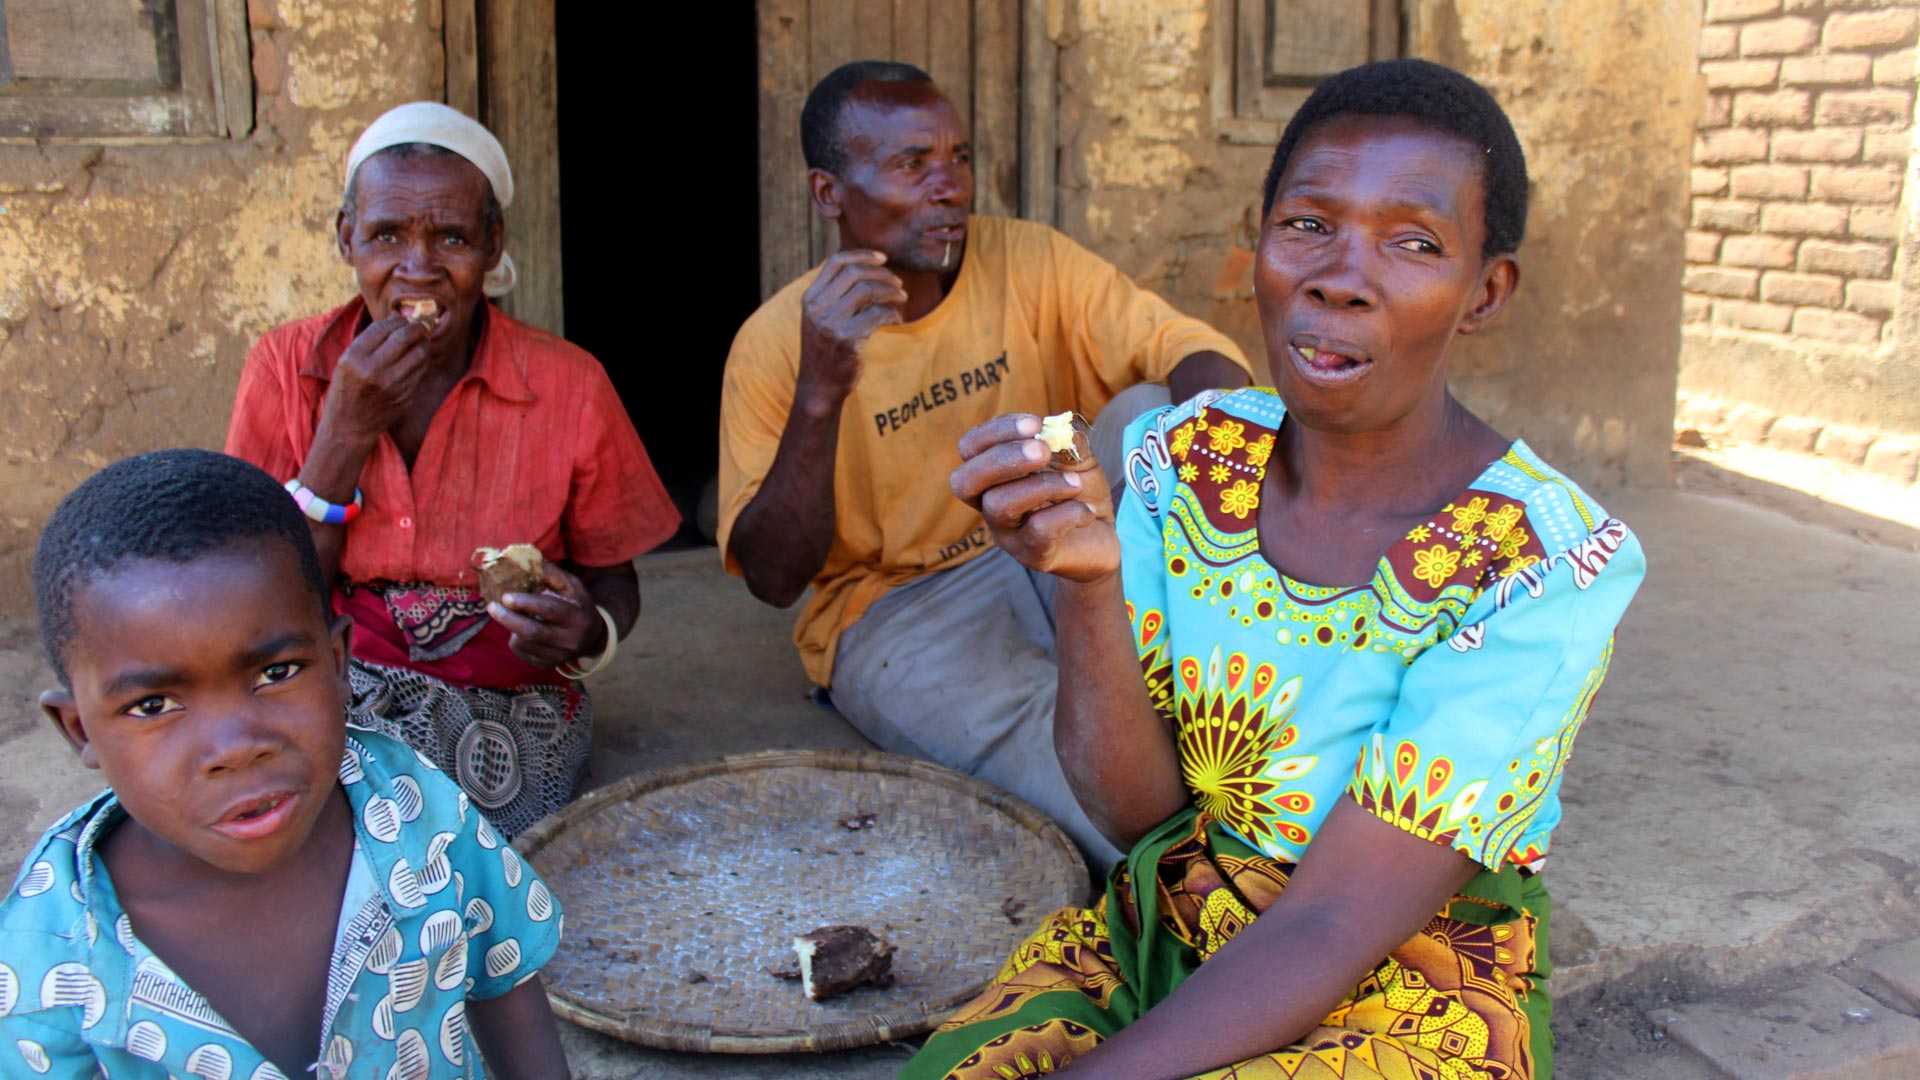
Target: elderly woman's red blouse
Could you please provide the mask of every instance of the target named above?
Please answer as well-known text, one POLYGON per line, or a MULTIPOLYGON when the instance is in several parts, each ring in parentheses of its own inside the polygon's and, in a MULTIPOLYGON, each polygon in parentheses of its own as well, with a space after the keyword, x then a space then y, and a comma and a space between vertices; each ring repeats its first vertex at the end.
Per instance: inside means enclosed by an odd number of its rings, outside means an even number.
MULTIPOLYGON (((474 363, 438 409, 410 471, 390 435, 381 434, 360 475, 364 511, 347 529, 339 572, 351 582, 416 582, 473 587, 478 583, 471 560, 476 547, 532 542, 550 559, 597 567, 623 563, 669 539, 681 522, 602 366, 587 351, 488 307, 474 363)), ((365 304, 357 299, 332 312, 286 324, 266 334, 249 354, 242 374, 225 451, 259 465, 281 481, 295 477, 310 453, 334 368, 362 326, 365 304)))

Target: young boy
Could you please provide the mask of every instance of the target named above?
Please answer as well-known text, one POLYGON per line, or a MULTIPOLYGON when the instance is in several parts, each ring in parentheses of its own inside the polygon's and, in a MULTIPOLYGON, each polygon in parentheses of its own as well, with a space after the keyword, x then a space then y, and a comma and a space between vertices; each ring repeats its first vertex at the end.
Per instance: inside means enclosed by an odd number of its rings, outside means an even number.
POLYGON ((38 843, 0 909, 0 1074, 127 1079, 192 1075, 236 1080, 471 1077, 515 1077, 566 1077, 566 1065, 537 971, 561 938, 559 905, 452 782, 401 742, 344 725, 350 621, 327 619, 325 584, 306 521, 290 496, 264 472, 231 456, 174 449, 121 461, 87 480, 59 506, 42 535, 32 566, 44 641, 63 688, 44 693, 40 704, 88 768, 101 769, 112 787, 53 827, 38 843))

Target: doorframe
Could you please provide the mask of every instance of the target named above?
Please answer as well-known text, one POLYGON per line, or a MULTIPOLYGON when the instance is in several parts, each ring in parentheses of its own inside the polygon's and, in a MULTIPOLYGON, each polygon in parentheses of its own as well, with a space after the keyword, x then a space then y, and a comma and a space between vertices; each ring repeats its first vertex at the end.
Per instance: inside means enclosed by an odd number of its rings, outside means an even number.
POLYGON ((1022 52, 1020 90, 1022 134, 1020 152, 1021 184, 1021 217, 1051 225, 1058 224, 1057 182, 1058 140, 1058 43, 1063 36, 1064 0, 1023 0, 1021 20, 1022 52))
POLYGON ((564 332, 555 19, 555 0, 442 0, 446 103, 485 125, 501 143, 513 171, 515 196, 508 218, 508 248, 513 256, 520 284, 498 303, 509 315, 558 335, 564 332))

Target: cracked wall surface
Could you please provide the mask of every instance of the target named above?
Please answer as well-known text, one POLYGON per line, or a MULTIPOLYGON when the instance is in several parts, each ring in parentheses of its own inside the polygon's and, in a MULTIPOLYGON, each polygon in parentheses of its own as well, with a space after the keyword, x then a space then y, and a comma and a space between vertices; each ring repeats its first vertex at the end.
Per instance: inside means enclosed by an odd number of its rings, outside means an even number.
POLYGON ((332 229, 346 153, 360 130, 383 110, 406 100, 443 97, 439 0, 251 0, 248 6, 256 100, 255 130, 240 139, 124 145, 0 144, 0 384, 9 390, 0 400, 0 615, 25 616, 32 611, 28 568, 38 529, 63 494, 100 467, 129 454, 171 446, 220 447, 244 355, 258 335, 280 322, 332 308, 352 296, 352 276, 333 250, 332 229))
MULTIPOLYGON (((1456 351, 1453 384, 1462 398, 1507 434, 1525 438, 1542 455, 1586 484, 1665 484, 1680 340, 1683 247, 1693 126, 1700 99, 1693 58, 1700 17, 1697 0, 1407 0, 1407 53, 1444 62, 1483 81, 1510 112, 1526 151, 1534 184, 1520 295, 1493 327, 1456 351)), ((1059 215, 1061 227, 1188 311, 1205 312, 1257 356, 1262 355, 1249 289, 1259 193, 1272 146, 1229 143, 1216 128, 1209 96, 1213 32, 1207 0, 1079 0, 1068 3, 1061 37, 1059 215)))

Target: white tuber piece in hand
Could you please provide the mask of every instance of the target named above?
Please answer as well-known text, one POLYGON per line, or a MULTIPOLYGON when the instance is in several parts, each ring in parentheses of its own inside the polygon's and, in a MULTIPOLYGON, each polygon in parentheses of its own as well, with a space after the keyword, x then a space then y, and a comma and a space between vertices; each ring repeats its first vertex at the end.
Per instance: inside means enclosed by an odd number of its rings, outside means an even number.
POLYGON ((537 546, 522 543, 503 548, 481 547, 472 556, 479 573, 479 591, 488 603, 498 602, 507 592, 538 593, 544 586, 544 558, 537 546))
POLYGON ((1043 442, 1050 452, 1057 453, 1074 450, 1075 432, 1073 421, 1073 413, 1069 411, 1043 418, 1039 433, 1034 437, 1043 442))
POLYGON ((1041 430, 1034 437, 1051 451, 1051 468, 1077 472, 1091 468, 1094 464, 1089 426, 1072 411, 1042 418, 1041 430))

